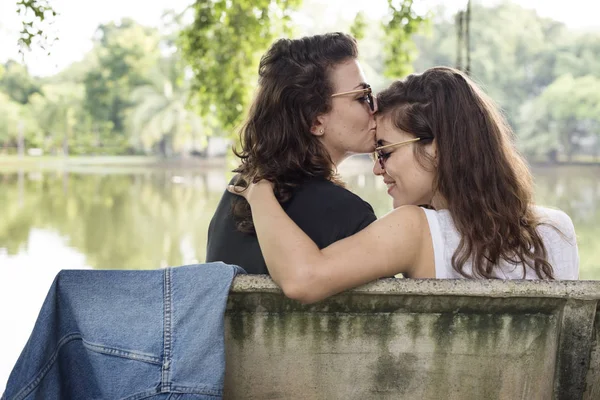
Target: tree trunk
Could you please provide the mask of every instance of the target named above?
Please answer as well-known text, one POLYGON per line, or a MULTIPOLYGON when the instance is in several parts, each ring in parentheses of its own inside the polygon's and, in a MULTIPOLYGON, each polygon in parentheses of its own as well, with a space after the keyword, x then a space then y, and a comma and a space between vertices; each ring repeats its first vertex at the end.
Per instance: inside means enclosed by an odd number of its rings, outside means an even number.
POLYGON ((66 131, 63 139, 62 149, 63 155, 64 157, 68 157, 69 153, 68 142, 68 137, 66 131))
POLYGON ((162 158, 167 158, 170 156, 169 141, 169 136, 167 135, 163 135, 159 143, 159 150, 162 158))
POLYGON ((463 62, 463 52, 462 54, 463 46, 463 36, 464 28, 463 30, 464 15, 464 11, 459 11, 456 16, 456 21, 455 21, 457 36, 456 60, 455 65, 456 69, 462 70, 463 62))
POLYGON ((24 124, 23 120, 20 119, 18 123, 18 127, 17 128, 18 132, 17 145, 18 151, 18 155, 19 157, 23 157, 25 152, 24 149, 25 146, 24 141, 24 124))
POLYGON ((69 155, 69 141, 71 134, 71 122, 70 124, 71 116, 71 110, 72 109, 68 108, 65 113, 65 129, 63 143, 63 155, 66 157, 70 156, 69 155))
POLYGON ((546 154, 549 162, 553 164, 557 164, 558 162, 558 153, 557 149, 551 149, 553 150, 549 150, 546 154))
POLYGON ((468 76, 471 71, 471 62, 470 39, 470 33, 471 11, 471 0, 468 0, 465 21, 465 44, 466 62, 465 71, 468 76))
POLYGON ((100 130, 99 130, 97 121, 94 121, 93 124, 93 132, 95 139, 95 147, 97 150, 98 146, 99 148, 101 143, 100 136, 100 130))

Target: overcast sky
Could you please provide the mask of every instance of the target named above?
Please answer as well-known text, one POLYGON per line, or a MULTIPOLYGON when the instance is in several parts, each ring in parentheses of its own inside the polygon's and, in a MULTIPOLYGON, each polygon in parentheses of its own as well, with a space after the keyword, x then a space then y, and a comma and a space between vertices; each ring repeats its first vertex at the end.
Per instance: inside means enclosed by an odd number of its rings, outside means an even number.
MULTIPOLYGON (((125 17, 131 17, 142 24, 158 26, 163 11, 168 8, 181 11, 194 0, 94 0, 49 0, 59 14, 49 31, 60 39, 52 46, 50 57, 42 49, 26 55, 25 61, 33 75, 51 75, 73 62, 81 59, 85 53, 91 49, 92 44, 91 39, 98 25, 125 17)), ((571 0, 567 2, 555 0, 521 0, 515 1, 525 7, 535 9, 540 15, 561 21, 576 29, 600 29, 600 2, 593 0, 571 0), (566 3, 570 8, 565 8, 566 3)), ((16 0, 0 0, 0 62, 5 62, 8 58, 20 59, 17 43, 20 21, 16 13, 16 0)), ((387 7, 387 0, 324 0, 312 2, 322 5, 323 9, 317 12, 334 13, 340 12, 351 18, 357 12, 361 10, 372 16, 383 15, 387 7)), ((415 5, 422 9, 428 9, 442 1, 451 11, 464 7, 467 0, 415 0, 415 5)), ((495 3, 499 0, 479 0, 487 5, 495 3)))

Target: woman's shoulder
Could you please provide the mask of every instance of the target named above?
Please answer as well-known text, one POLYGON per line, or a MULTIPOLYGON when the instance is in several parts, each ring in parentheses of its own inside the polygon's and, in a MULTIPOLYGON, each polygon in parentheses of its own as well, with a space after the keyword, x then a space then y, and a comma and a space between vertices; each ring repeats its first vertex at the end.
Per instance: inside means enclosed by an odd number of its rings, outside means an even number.
POLYGON ((563 211, 559 209, 541 206, 534 206, 534 211, 540 220, 541 225, 539 229, 556 228, 564 235, 570 237, 574 237, 574 225, 569 215, 563 211))
POLYGON ((424 211, 434 211, 432 210, 427 210, 422 207, 414 205, 404 205, 393 209, 387 213, 384 217, 397 218, 412 218, 421 219, 425 218, 426 214, 424 211))
POLYGON ((579 273, 579 257, 575 229, 571 218, 562 210, 546 207, 536 206, 535 211, 540 220, 540 224, 537 229, 545 243, 548 252, 549 260, 553 267, 554 273, 556 279, 578 279, 579 273))
POLYGON ((392 210, 378 220, 382 221, 392 229, 397 226, 401 230, 408 230, 412 232, 416 235, 420 233, 425 233, 429 235, 430 226, 435 218, 431 213, 434 210, 429 210, 419 206, 411 205, 403 205, 392 210))
POLYGON ((345 206, 353 208, 364 208, 373 212, 371 205, 356 194, 344 187, 324 178, 311 178, 304 182, 295 189, 293 197, 296 201, 303 202, 309 201, 316 202, 323 205, 334 206, 345 206))

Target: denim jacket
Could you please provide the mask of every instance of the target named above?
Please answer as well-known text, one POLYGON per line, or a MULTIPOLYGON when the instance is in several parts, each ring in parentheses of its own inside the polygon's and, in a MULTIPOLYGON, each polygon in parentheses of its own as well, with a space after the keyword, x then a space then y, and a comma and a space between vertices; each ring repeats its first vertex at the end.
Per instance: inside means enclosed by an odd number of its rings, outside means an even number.
POLYGON ((60 399, 120 399, 124 400, 145 399, 180 399, 213 400, 222 398, 225 367, 224 338, 224 312, 231 282, 237 273, 245 273, 240 267, 216 262, 212 263, 145 271, 87 270, 64 270, 57 275, 43 304, 31 335, 12 371, 1 400, 60 399))

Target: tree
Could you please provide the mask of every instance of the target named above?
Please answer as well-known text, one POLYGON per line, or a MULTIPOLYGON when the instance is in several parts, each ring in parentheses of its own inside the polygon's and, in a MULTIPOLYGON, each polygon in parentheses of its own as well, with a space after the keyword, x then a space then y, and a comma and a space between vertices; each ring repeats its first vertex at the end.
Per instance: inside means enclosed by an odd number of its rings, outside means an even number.
POLYGON ((5 94, 0 91, 0 110, 3 110, 0 114, 0 145, 4 147, 18 147, 19 153, 22 154, 26 141, 35 141, 38 130, 38 125, 36 120, 33 116, 30 109, 15 101, 5 94))
POLYGON ((594 143, 597 158, 600 145, 600 79, 590 75, 576 78, 570 75, 563 75, 549 86, 535 99, 525 104, 522 109, 521 139, 524 150, 533 154, 546 154, 551 158, 558 152, 565 152, 569 160, 575 152, 582 149, 584 143, 594 143))
POLYGON ((0 143, 2 143, 6 146, 15 142, 17 137, 17 128, 21 118, 22 106, 8 97, 5 93, 0 93, 0 108, 2 111, 0 114, 0 143))
MULTIPOLYGON (((519 131, 518 126, 521 105, 533 99, 562 74, 569 72, 576 76, 598 73, 600 67, 598 57, 592 56, 600 50, 598 43, 600 38, 597 33, 577 34, 568 30, 564 24, 553 20, 541 17, 533 10, 523 8, 514 3, 503 2, 492 7, 486 7, 475 2, 472 6, 471 37, 471 56, 470 71, 472 78, 483 86, 488 94, 498 102, 505 112, 510 123, 519 131)), ((456 66, 457 47, 454 20, 442 6, 434 11, 435 15, 430 36, 416 35, 415 40, 419 53, 414 65, 415 70, 420 71, 438 65, 456 66)))
POLYGON ((24 106, 28 103, 31 96, 39 91, 39 86, 36 80, 30 76, 26 67, 14 61, 9 60, 2 68, 0 79, 0 93, 3 97, 0 101, 4 106, 0 108, 4 115, 0 116, 0 143, 4 143, 4 146, 17 146, 19 156, 24 154, 27 139, 28 140, 34 140, 37 123, 32 117, 29 108, 24 106))
POLYGON ((389 12, 389 20, 384 24, 385 40, 384 48, 385 56, 385 75, 389 77, 398 78, 405 76, 412 71, 412 62, 417 53, 417 49, 412 38, 419 30, 426 20, 425 16, 419 15, 414 11, 413 4, 413 0, 399 0, 401 1, 388 0, 389 12))
POLYGON ((4 65, 4 71, 0 79, 0 90, 9 95, 11 99, 21 104, 26 104, 31 95, 39 91, 39 84, 29 73, 27 69, 24 65, 20 64, 15 61, 9 60, 4 65))
POLYGON ((239 124, 249 104, 251 91, 256 78, 259 57, 277 37, 290 32, 291 13, 300 5, 301 0, 235 0, 198 0, 193 4, 194 22, 181 32, 181 46, 185 59, 190 66, 194 74, 192 90, 200 114, 205 116, 213 113, 224 129, 231 130, 239 124))
POLYGON ((365 32, 367 27, 367 21, 364 12, 360 11, 356 15, 352 25, 350 28, 350 34, 358 40, 362 40, 365 36, 365 32))
POLYGON ((130 19, 125 19, 118 23, 113 22, 99 26, 97 33, 94 51, 98 60, 96 68, 92 68, 85 76, 84 81, 86 95, 85 100, 85 108, 92 117, 97 135, 112 133, 116 136, 123 136, 125 132, 125 120, 127 111, 132 105, 130 98, 132 90, 137 86, 148 83, 147 77, 160 58, 159 47, 160 37, 155 29, 143 27, 130 19))
POLYGON ((208 133, 203 128, 203 121, 195 112, 188 110, 186 106, 189 95, 189 82, 184 80, 175 60, 169 59, 163 61, 163 68, 155 71, 150 84, 137 87, 132 94, 132 99, 135 107, 131 115, 133 140, 141 143, 146 152, 158 145, 161 154, 165 157, 171 155, 173 149, 180 149, 182 145, 195 139, 202 134, 208 133))
POLYGON ((32 95, 30 107, 35 114, 41 128, 41 132, 45 137, 47 146, 55 148, 60 147, 63 155, 68 155, 70 151, 69 147, 75 142, 85 142, 85 136, 90 136, 89 129, 89 121, 86 120, 86 115, 82 107, 84 96, 84 89, 83 85, 74 83, 66 84, 47 84, 42 87, 42 94, 32 95))
POLYGON ((548 47, 543 56, 550 68, 554 77, 566 74, 570 74, 574 77, 581 77, 590 74, 598 76, 600 72, 600 59, 597 54, 600 54, 600 32, 573 33, 563 29, 561 37, 555 39, 556 45, 548 47))

